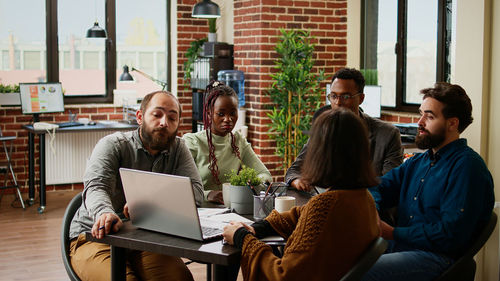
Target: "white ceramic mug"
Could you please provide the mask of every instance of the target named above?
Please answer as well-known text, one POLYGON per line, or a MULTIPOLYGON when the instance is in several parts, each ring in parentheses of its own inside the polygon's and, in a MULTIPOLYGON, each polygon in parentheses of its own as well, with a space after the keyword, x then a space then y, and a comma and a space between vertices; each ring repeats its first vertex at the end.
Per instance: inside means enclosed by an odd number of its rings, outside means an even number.
POLYGON ((295 198, 291 196, 281 196, 275 198, 275 207, 276 211, 281 212, 279 213, 284 212, 290 210, 291 208, 295 206, 295 198))
POLYGON ((223 183, 222 188, 223 195, 223 199, 225 207, 230 208, 231 208, 230 193, 230 183, 223 183))

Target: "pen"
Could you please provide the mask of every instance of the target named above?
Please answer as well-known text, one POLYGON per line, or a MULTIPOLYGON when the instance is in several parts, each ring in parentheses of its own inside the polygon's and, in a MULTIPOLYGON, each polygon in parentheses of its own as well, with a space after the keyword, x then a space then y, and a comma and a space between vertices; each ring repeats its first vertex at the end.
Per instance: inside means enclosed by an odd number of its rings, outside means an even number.
POLYGON ((256 191, 253 186, 249 185, 251 184, 249 183, 246 185, 251 189, 252 193, 256 196, 258 196, 257 192, 256 191))
POLYGON ((321 193, 317 190, 316 186, 313 186, 314 189, 317 194, 319 195, 321 193))
MULTIPOLYGON (((99 230, 99 231, 104 229, 105 227, 105 225, 101 225, 103 226, 100 226, 98 230, 99 230)), ((113 227, 117 222, 117 220, 114 220, 112 223, 111 227, 113 227)))

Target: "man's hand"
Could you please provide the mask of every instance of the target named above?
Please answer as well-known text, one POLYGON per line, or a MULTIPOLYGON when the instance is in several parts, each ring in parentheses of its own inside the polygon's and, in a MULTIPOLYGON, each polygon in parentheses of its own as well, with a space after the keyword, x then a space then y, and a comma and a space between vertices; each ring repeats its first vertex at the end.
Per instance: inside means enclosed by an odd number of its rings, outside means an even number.
POLYGON ((207 197, 207 200, 210 202, 220 204, 224 204, 223 198, 223 194, 222 191, 218 191, 212 190, 214 191, 210 191, 207 197))
POLYGON ((234 235, 234 234, 239 228, 243 227, 245 228, 253 234, 255 235, 255 231, 253 227, 241 222, 239 222, 231 221, 229 224, 224 227, 224 231, 223 234, 224 240, 226 240, 228 244, 233 245, 234 243, 233 239, 234 235))
POLYGON ((391 226, 385 222, 379 219, 378 221, 380 229, 380 236, 385 239, 388 240, 394 240, 393 231, 394 233, 394 227, 391 226))
POLYGON ((295 179, 291 182, 291 186, 297 189, 297 190, 310 191, 312 188, 312 186, 308 183, 304 181, 299 178, 296 179, 295 179))
POLYGON ((102 239, 105 235, 110 233, 111 231, 116 232, 121 228, 123 224, 120 218, 114 213, 104 213, 97 219, 92 228, 91 232, 93 237, 95 237, 99 239, 102 239))

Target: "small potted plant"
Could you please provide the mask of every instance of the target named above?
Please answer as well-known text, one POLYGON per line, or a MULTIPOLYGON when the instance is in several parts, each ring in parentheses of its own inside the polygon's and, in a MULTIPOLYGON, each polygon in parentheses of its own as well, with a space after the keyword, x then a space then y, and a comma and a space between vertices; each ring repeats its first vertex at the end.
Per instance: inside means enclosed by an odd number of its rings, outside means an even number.
POLYGON ((6 85, 0 84, 0 105, 5 106, 16 106, 20 105, 20 94, 19 85, 6 85))
POLYGON ((211 42, 217 42, 217 35, 216 30, 217 32, 216 23, 216 18, 209 18, 208 21, 209 26, 208 41, 211 42))
POLYGON ((258 191, 259 187, 262 183, 262 179, 258 177, 257 172, 252 168, 247 167, 243 165, 243 168, 238 172, 233 169, 229 175, 230 187, 230 193, 231 209, 240 214, 253 214, 253 195, 258 195, 258 191))

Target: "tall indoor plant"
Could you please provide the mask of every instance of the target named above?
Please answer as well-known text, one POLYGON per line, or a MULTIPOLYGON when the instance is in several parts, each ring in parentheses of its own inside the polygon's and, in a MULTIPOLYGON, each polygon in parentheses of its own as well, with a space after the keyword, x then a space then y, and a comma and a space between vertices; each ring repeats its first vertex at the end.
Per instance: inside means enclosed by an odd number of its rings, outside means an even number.
POLYGON ((314 46, 311 42, 310 31, 294 30, 287 31, 282 29, 280 38, 275 48, 279 56, 275 63, 276 73, 271 75, 273 80, 272 87, 268 91, 269 95, 275 106, 268 115, 272 121, 269 125, 270 137, 276 141, 276 154, 283 158, 282 167, 284 173, 295 159, 302 147, 308 141, 308 136, 302 132, 310 129, 312 115, 321 106, 321 93, 320 82, 325 79, 323 71, 313 72, 314 60, 314 46))

